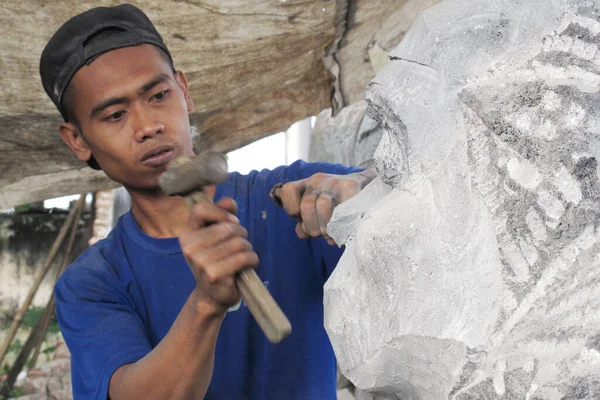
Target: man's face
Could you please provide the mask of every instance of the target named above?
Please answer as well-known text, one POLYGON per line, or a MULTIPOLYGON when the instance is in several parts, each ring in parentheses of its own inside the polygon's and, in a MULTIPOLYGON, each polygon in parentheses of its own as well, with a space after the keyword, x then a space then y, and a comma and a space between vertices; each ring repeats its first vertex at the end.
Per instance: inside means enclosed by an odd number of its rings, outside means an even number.
MULTIPOLYGON (((156 190, 158 176, 164 171, 168 162, 180 155, 193 155, 188 114, 192 104, 188 96, 187 82, 180 72, 174 74, 169 64, 153 45, 141 45, 111 51, 100 56, 89 65, 81 68, 73 77, 73 112, 77 118, 82 137, 75 138, 70 145, 81 160, 87 160, 92 153, 109 178, 131 188, 141 190, 156 190)), ((69 132, 62 127, 61 131, 63 138, 69 145, 69 132)))

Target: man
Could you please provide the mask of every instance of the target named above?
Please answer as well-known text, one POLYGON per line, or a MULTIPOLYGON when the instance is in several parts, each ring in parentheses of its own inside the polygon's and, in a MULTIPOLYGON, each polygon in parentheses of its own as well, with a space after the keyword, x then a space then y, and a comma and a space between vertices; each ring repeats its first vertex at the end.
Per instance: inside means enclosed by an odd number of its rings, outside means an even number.
POLYGON ((298 162, 290 166, 243 176, 233 173, 226 183, 204 190, 218 202, 198 205, 190 213, 181 197, 167 197, 156 183, 169 161, 180 155, 193 155, 188 114, 193 108, 184 74, 174 69, 171 55, 153 25, 141 11, 129 4, 115 7, 92 9, 67 21, 50 40, 41 57, 40 69, 43 85, 65 120, 60 126, 61 137, 77 157, 123 185, 131 195, 132 206, 107 239, 91 247, 67 269, 55 287, 59 324, 72 355, 73 390, 76 399, 335 399, 335 359, 323 327, 322 286, 338 260, 341 250, 326 243, 324 239, 300 240, 326 236, 326 226, 335 205, 354 195, 374 177, 371 171, 357 172, 338 166, 298 162), (269 344, 243 304, 237 310, 229 309, 241 301, 234 282, 235 273, 249 266, 254 267, 293 325, 293 334, 277 346, 269 344), (272 187, 279 183, 286 183, 279 189, 283 210, 267 198, 272 187))

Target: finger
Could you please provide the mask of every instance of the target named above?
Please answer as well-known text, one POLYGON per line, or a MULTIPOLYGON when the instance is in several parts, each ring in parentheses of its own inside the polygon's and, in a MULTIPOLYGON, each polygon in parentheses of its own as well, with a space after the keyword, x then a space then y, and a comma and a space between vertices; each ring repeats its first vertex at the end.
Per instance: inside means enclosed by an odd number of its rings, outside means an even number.
POLYGON ((225 197, 225 198, 220 199, 216 204, 220 207, 226 210, 232 214, 236 215, 238 211, 238 207, 237 204, 234 199, 233 199, 229 197, 225 197))
POLYGON ((191 211, 189 220, 188 221, 188 228, 192 230, 196 230, 212 223, 227 222, 239 223, 239 219, 227 210, 215 204, 207 202, 203 202, 194 205, 191 211))
POLYGON ((252 246, 245 238, 235 236, 237 237, 232 237, 213 246, 209 249, 204 248, 199 251, 199 257, 202 265, 209 265, 225 259, 232 255, 242 252, 252 251, 252 246))
POLYGON ((327 233, 327 225, 331 218, 333 210, 336 205, 334 197, 331 193, 327 192, 322 192, 317 199, 315 207, 319 229, 321 234, 324 238, 328 239, 329 237, 327 233))
POLYGON ((317 237, 321 235, 319 227, 319 223, 317 218, 316 201, 319 195, 319 191, 309 186, 302 197, 300 205, 301 214, 301 218, 304 225, 303 230, 309 235, 313 237, 317 237))
POLYGON ((296 233, 299 238, 302 239, 306 239, 310 237, 310 235, 304 230, 302 222, 298 222, 295 228, 296 233))
POLYGON ((275 197, 275 199, 278 203, 286 212, 286 213, 294 218, 299 218, 301 213, 300 204, 301 206, 301 199, 306 189, 305 183, 306 179, 293 182, 289 182, 279 187, 275 187, 272 193, 272 198, 275 197))
POLYGON ((333 185, 337 186, 337 199, 339 204, 353 197, 358 194, 363 186, 359 181, 356 175, 352 174, 343 178, 337 179, 332 182, 333 185))
POLYGON ((239 224, 228 222, 221 222, 201 229, 188 232, 181 235, 179 239, 182 250, 185 246, 187 251, 193 252, 212 247, 218 243, 235 236, 247 239, 248 233, 246 229, 239 224))
POLYGON ((203 270, 209 283, 214 283, 221 279, 232 276, 244 269, 250 267, 255 268, 259 262, 257 254, 253 251, 244 251, 229 256, 224 259, 209 265, 203 270))

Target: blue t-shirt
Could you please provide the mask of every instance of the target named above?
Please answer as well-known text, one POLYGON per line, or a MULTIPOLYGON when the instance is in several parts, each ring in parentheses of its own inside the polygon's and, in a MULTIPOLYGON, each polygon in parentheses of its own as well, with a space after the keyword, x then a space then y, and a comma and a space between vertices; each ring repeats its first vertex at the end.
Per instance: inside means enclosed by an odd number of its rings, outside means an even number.
MULTIPOLYGON (((239 207, 238 216, 260 261, 256 271, 291 322, 293 329, 291 336, 275 346, 269 343, 244 304, 236 311, 229 312, 224 319, 218 336, 213 375, 206 398, 211 400, 264 399, 336 399, 336 367, 334 355, 323 325, 323 285, 341 256, 341 250, 321 239, 299 240, 295 233, 295 221, 269 199, 269 192, 275 184, 302 179, 319 172, 345 174, 355 171, 339 165, 297 162, 290 166, 242 175, 234 173, 229 180, 217 187, 216 199, 233 196, 239 207)), ((149 353, 165 336, 196 285, 193 275, 182 254, 177 238, 158 239, 145 235, 130 212, 123 216, 109 236, 88 249, 61 276, 55 287, 58 322, 72 356, 72 384, 75 399, 106 400, 111 375, 122 365, 135 362, 149 353)))

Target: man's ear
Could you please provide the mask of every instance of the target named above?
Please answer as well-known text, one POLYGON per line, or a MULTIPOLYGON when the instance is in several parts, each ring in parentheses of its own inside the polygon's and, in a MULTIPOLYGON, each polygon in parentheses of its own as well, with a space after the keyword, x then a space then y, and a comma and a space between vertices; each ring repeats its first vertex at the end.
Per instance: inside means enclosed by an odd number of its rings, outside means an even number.
POLYGON ((178 69, 175 73, 175 79, 178 85, 183 91, 187 106, 188 112, 192 112, 196 109, 194 103, 189 94, 188 82, 183 72, 178 69))
POLYGON ((92 153, 87 143, 79 131, 79 129, 72 123, 61 123, 60 128, 59 126, 60 134, 62 139, 76 155, 80 160, 87 162, 92 155, 92 153))

